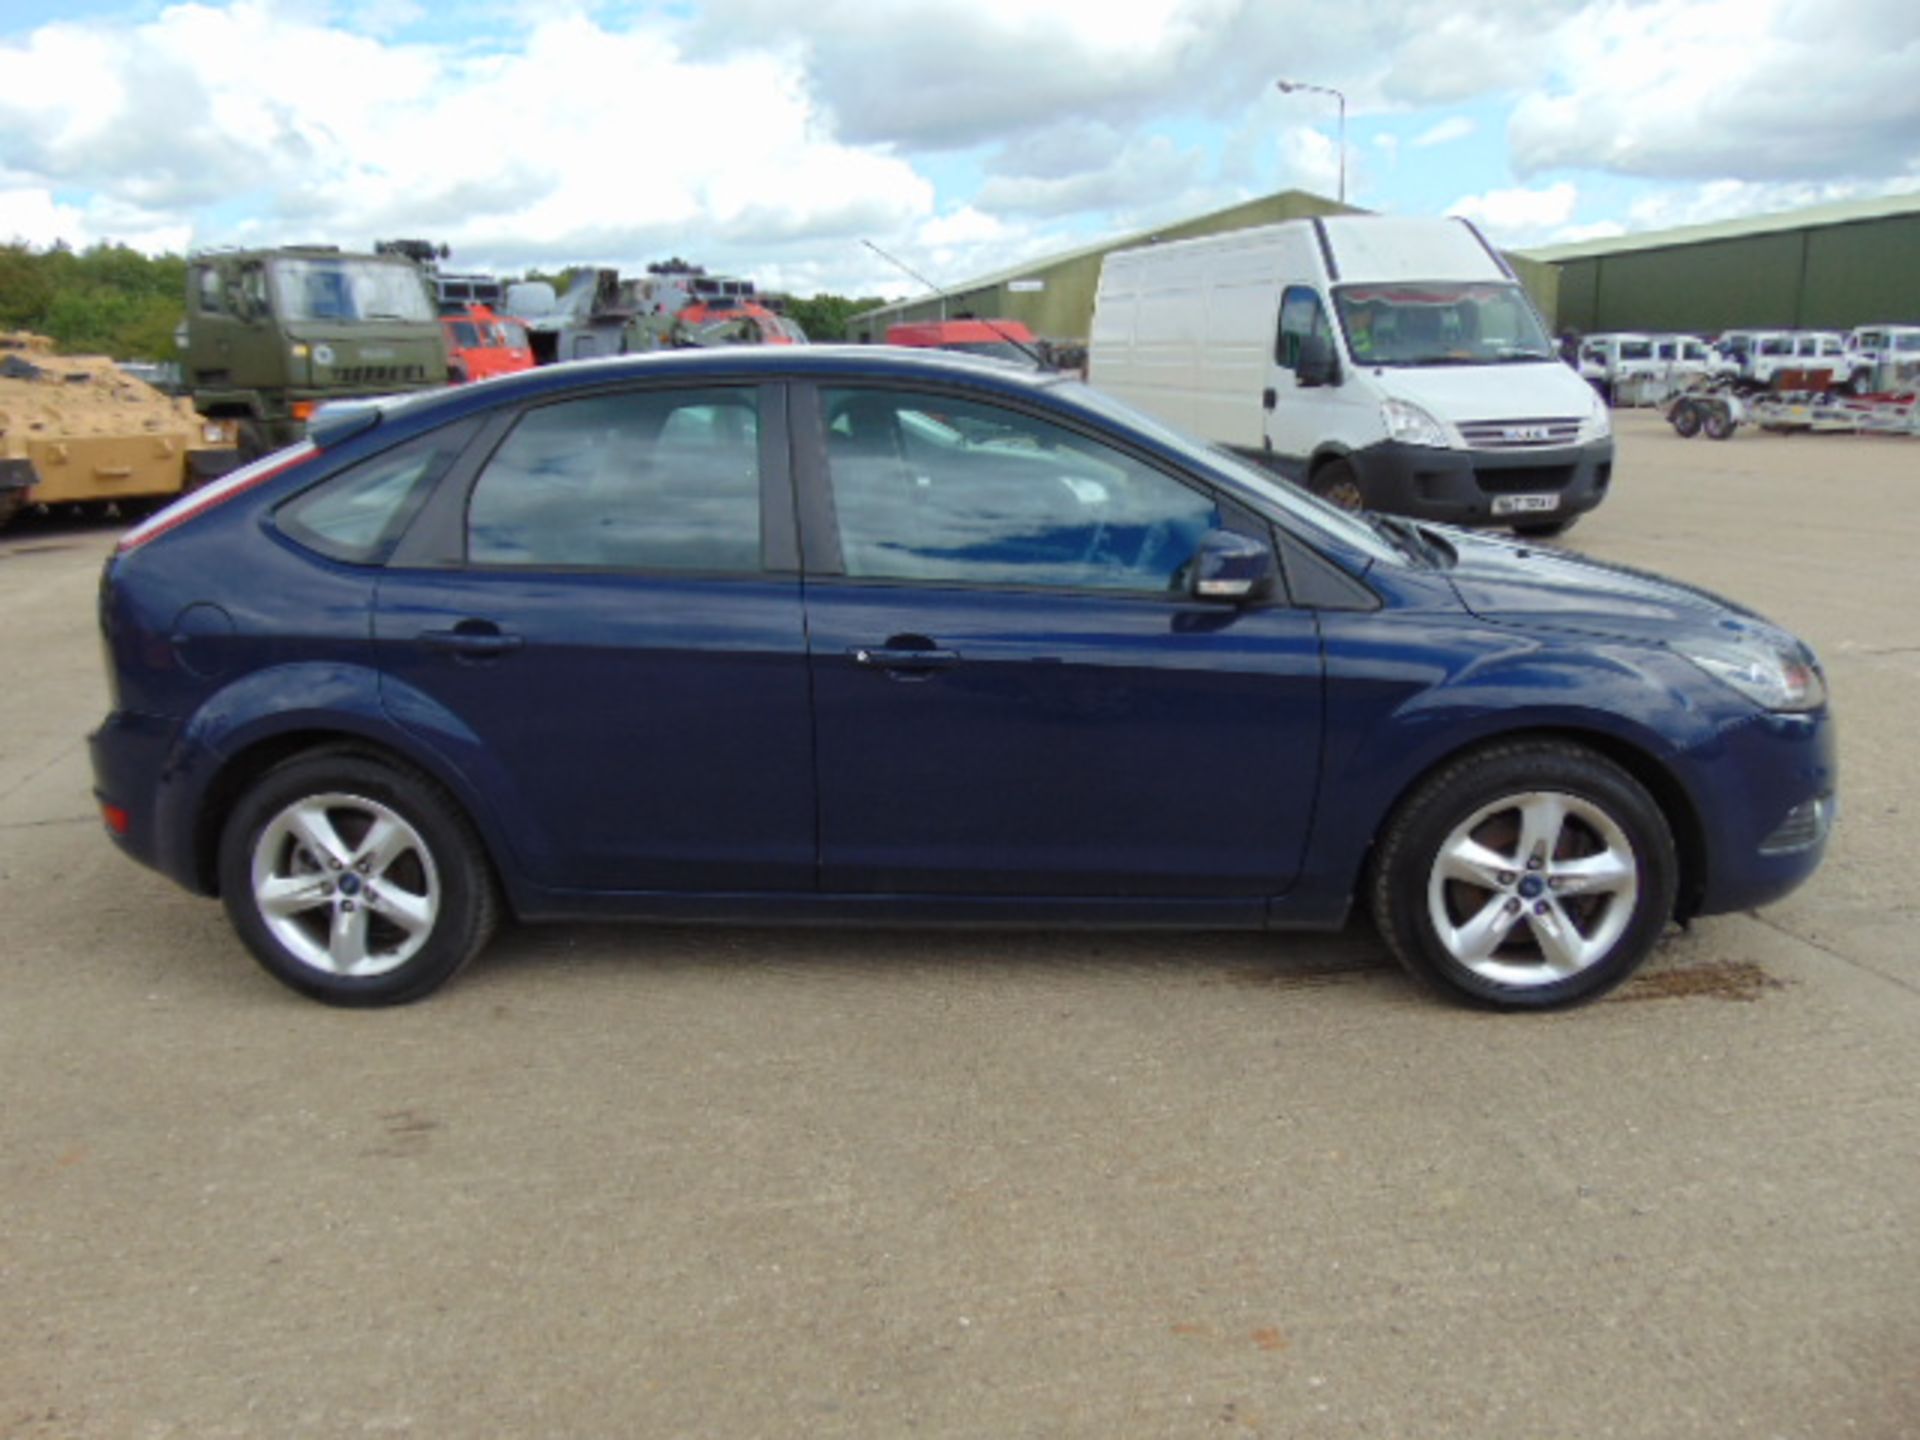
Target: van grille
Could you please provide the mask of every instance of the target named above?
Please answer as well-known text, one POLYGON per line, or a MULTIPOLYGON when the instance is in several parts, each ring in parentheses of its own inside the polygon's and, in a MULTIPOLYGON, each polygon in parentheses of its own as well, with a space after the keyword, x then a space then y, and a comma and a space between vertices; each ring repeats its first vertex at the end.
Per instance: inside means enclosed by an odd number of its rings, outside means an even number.
POLYGON ((1563 490, 1571 481, 1577 468, 1570 465, 1554 466, 1523 466, 1477 467, 1475 473, 1478 482, 1485 493, 1494 494, 1537 493, 1563 490))
POLYGON ((1499 420, 1461 423, 1458 427, 1467 446, 1474 449, 1509 449, 1566 446, 1575 444, 1581 421, 1577 418, 1499 420))

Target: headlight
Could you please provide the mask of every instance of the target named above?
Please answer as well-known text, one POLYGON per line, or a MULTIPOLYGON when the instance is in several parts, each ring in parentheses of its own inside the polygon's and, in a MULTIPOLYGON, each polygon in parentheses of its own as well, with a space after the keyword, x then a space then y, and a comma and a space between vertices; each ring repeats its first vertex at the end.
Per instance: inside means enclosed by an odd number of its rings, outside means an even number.
POLYGON ((1825 685, 1811 657, 1803 647, 1773 643, 1757 636, 1739 640, 1706 640, 1675 645, 1677 652, 1696 666, 1769 711, 1794 713, 1815 710, 1826 702, 1825 685))
POLYGON ((1594 443, 1611 438, 1610 408, 1595 394, 1588 416, 1581 423, 1576 443, 1585 444, 1594 443))
POLYGON ((1382 416, 1389 438, 1403 443, 1449 449, 1452 443, 1445 427, 1427 411, 1411 403, 1395 399, 1387 399, 1382 402, 1382 416))

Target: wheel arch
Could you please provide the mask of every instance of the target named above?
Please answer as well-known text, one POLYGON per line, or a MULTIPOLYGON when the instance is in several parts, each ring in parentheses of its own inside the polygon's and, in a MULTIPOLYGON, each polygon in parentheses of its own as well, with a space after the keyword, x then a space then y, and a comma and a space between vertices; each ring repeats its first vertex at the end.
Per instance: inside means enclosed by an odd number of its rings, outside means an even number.
POLYGON ((1319 446, 1310 457, 1305 474, 1309 481, 1329 465, 1342 462, 1352 464, 1354 452, 1348 447, 1338 442, 1326 442, 1319 446))
POLYGON ((310 727, 269 734, 254 740, 225 757, 204 788, 192 825, 192 860, 194 877, 202 894, 219 895, 218 861, 221 835, 236 805, 259 778, 286 761, 326 751, 372 759, 412 774, 442 792, 480 842, 483 858, 503 896, 512 894, 505 881, 509 871, 503 868, 488 826, 462 793, 462 788, 430 763, 393 745, 350 730, 310 727))
POLYGON ((1386 807, 1352 878, 1354 896, 1367 894, 1380 841, 1407 802, 1433 775, 1479 752, 1506 745, 1536 741, 1559 742, 1584 747, 1619 766, 1645 788, 1669 825, 1680 865, 1674 919, 1684 922, 1696 913, 1707 884, 1708 864, 1704 824, 1693 798, 1671 768, 1657 754, 1627 739, 1596 729, 1562 723, 1480 735, 1437 756, 1407 779, 1386 807))

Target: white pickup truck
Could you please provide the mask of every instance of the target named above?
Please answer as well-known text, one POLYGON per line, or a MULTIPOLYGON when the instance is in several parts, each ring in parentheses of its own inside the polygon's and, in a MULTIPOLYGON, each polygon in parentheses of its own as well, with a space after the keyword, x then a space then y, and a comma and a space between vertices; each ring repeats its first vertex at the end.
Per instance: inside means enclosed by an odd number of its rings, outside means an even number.
POLYGON ((1854 328, 1845 339, 1845 387, 1856 395, 1911 385, 1914 374, 1920 374, 1920 325, 1871 325, 1854 328))

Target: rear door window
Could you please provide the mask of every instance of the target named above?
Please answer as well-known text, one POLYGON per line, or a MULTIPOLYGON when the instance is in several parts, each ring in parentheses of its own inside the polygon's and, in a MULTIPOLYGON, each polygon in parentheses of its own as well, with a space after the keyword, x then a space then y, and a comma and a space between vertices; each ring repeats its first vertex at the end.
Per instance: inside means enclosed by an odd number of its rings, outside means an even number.
POLYGON ((758 399, 751 388, 706 387, 599 395, 542 406, 523 417, 483 468, 468 502, 467 559, 479 565, 616 568, 648 571, 748 573, 762 568, 758 399))

